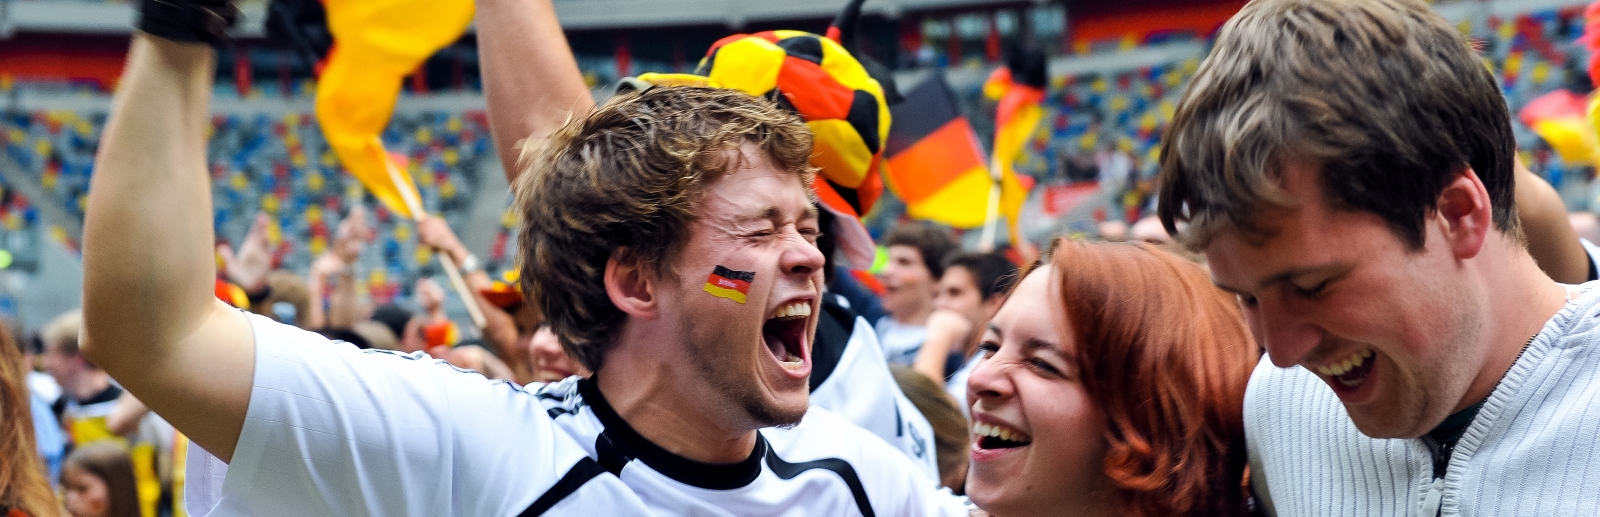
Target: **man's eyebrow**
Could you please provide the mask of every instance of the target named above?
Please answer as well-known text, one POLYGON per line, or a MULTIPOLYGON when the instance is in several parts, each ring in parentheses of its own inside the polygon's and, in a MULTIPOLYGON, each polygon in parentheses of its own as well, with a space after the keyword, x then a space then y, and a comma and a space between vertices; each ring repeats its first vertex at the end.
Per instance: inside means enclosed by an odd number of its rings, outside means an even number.
POLYGON ((746 223, 756 221, 777 219, 780 213, 779 209, 775 206, 770 205, 758 210, 744 213, 736 217, 735 221, 741 223, 746 223))
MULTIPOLYGON (((1345 265, 1340 263, 1329 263, 1317 265, 1292 268, 1269 276, 1258 282, 1257 289, 1263 290, 1273 285, 1289 281, 1296 277, 1311 274, 1325 273, 1341 269, 1347 269, 1345 265)), ((1215 286, 1225 291, 1242 296, 1251 296, 1247 290, 1237 287, 1227 285, 1213 280, 1215 286)))

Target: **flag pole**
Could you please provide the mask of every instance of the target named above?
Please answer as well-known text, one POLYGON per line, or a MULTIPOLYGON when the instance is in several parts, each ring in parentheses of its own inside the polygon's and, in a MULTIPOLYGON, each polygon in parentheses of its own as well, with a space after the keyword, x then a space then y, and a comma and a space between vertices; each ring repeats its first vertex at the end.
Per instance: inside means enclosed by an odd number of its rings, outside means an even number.
MULTIPOLYGON (((467 310, 472 323, 481 331, 487 326, 486 318, 465 282, 454 259, 446 252, 435 253, 445 273, 467 310)), ((391 159, 384 155, 383 157, 391 182, 396 185, 399 194, 415 221, 420 222, 426 215, 417 194, 405 180, 391 159)), ((381 146, 378 152, 382 153, 381 146)))
POLYGON ((990 172, 991 184, 986 209, 985 222, 978 247, 979 252, 990 252, 995 249, 996 227, 998 223, 999 207, 1001 197, 1000 160, 998 156, 991 156, 990 172))

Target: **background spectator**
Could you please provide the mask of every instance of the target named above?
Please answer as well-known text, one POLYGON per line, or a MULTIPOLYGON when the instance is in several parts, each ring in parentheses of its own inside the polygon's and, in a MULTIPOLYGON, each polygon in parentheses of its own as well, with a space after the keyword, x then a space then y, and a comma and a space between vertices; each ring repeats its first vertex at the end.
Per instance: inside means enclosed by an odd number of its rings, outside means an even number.
POLYGON ((132 461, 127 448, 115 443, 102 441, 77 448, 66 458, 61 481, 64 488, 64 499, 67 510, 73 517, 141 517, 132 461))
MULTIPOLYGON (((887 360, 891 364, 913 365, 927 335, 927 326, 934 311, 933 303, 938 280, 943 271, 942 258, 958 246, 948 231, 931 223, 909 222, 896 227, 883 239, 889 259, 883 270, 882 279, 886 291, 883 297, 883 308, 890 314, 874 323, 887 360)), ((947 317, 944 322, 952 322, 947 317)))

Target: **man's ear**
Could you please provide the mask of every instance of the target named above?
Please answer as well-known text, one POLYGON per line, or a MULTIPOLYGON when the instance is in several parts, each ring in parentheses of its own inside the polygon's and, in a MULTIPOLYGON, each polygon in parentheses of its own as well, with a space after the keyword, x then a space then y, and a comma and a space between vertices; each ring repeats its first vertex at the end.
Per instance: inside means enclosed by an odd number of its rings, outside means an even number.
POLYGON ((1437 199, 1436 209, 1437 221, 1444 235, 1444 242, 1458 259, 1474 258, 1482 249, 1493 226, 1492 204, 1487 190, 1474 170, 1466 166, 1452 181, 1447 184, 1437 199))
POLYGON ((645 319, 656 319, 658 310, 657 303, 658 299, 655 295, 655 275, 641 267, 641 263, 626 249, 620 249, 613 252, 607 261, 603 279, 608 297, 615 306, 628 315, 645 319))

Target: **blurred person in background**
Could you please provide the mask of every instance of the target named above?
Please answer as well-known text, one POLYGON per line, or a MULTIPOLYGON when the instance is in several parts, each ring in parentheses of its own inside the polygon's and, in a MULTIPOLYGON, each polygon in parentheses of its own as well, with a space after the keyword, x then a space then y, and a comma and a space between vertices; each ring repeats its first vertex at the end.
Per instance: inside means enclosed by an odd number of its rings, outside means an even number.
POLYGON ((1120 220, 1112 219, 1098 223, 1097 228, 1098 237, 1102 240, 1112 242, 1119 242, 1128 240, 1129 236, 1130 228, 1128 224, 1120 220))
POLYGON ((411 311, 397 304, 390 303, 379 306, 373 310, 371 320, 383 325, 397 338, 395 350, 406 353, 426 350, 426 340, 422 332, 422 319, 411 311))
POLYGON ((59 514, 60 508, 51 489, 47 467, 41 460, 41 455, 49 458, 52 454, 59 460, 60 442, 53 444, 54 453, 47 451, 45 443, 36 439, 39 412, 49 415, 49 410, 32 399, 25 378, 25 364, 11 332, 4 323, 0 321, 0 514, 9 517, 52 517, 59 514))
POLYGON ((72 310, 59 316, 47 324, 40 334, 46 348, 40 362, 63 388, 63 396, 55 403, 72 447, 76 448, 103 441, 115 442, 131 453, 138 489, 138 501, 153 513, 166 492, 170 492, 170 474, 176 441, 174 429, 162 418, 148 411, 144 405, 114 382, 109 375, 81 354, 79 340, 83 322, 82 311, 72 310))
MULTIPOLYGON (((873 323, 888 364, 914 365, 929 334, 929 327, 935 327, 935 336, 964 335, 970 325, 956 314, 936 311, 934 304, 939 279, 943 271, 943 258, 959 247, 947 230, 929 222, 905 222, 892 229, 882 242, 887 249, 888 259, 881 276, 886 291, 882 298, 884 310, 889 314, 873 323)), ((948 345, 938 352, 930 354, 928 361, 942 361, 948 345)))
POLYGON ((590 371, 570 356, 562 346, 557 335, 551 329, 548 324, 541 324, 528 341, 527 348, 533 368, 533 382, 555 382, 573 376, 588 376, 590 371))
POLYGON ((968 380, 973 442, 966 493, 979 508, 998 516, 1059 515, 1067 508, 1082 516, 1243 516, 1247 509, 1242 406, 1246 384, 1259 356, 1234 298, 1211 285, 1204 271, 1194 264, 1148 244, 1086 242, 1058 239, 1045 261, 1025 275, 989 325, 980 348, 984 353, 968 380))
POLYGON ((417 320, 418 330, 423 339, 426 352, 433 357, 443 359, 447 355, 449 348, 459 341, 461 336, 459 327, 446 315, 444 305, 447 294, 441 286, 431 277, 421 277, 416 281, 413 293, 419 312, 417 320))
POLYGON ((236 286, 243 291, 245 298, 243 304, 230 300, 224 300, 241 307, 259 304, 270 294, 268 275, 272 272, 273 258, 268 236, 269 229, 274 223, 269 215, 264 212, 258 212, 254 217, 244 237, 236 246, 222 241, 215 245, 215 252, 219 267, 220 278, 236 286))
POLYGON ((270 318, 281 323, 292 325, 310 330, 320 329, 309 319, 312 301, 310 287, 305 279, 293 272, 285 270, 273 270, 266 275, 267 290, 261 297, 248 305, 250 311, 270 318))
POLYGON ((45 349, 42 337, 38 332, 24 334, 20 324, 8 320, 0 321, 11 329, 11 337, 22 350, 22 362, 26 376, 25 381, 29 388, 32 397, 42 401, 48 405, 59 399, 62 392, 61 387, 51 375, 42 370, 41 358, 44 353, 45 349))
MULTIPOLYGON (((966 414, 967 378, 976 363, 976 352, 990 321, 1002 305, 1013 284, 1018 280, 1018 267, 1004 256, 997 253, 958 252, 946 258, 944 275, 940 279, 936 307, 962 315, 970 324, 970 330, 964 335, 937 340, 941 342, 952 342, 959 345, 948 353, 950 361, 937 366, 942 370, 940 377, 929 377, 942 384, 955 402, 962 414, 966 414)), ((919 368, 925 375, 930 371, 919 368)), ((929 343, 937 342, 930 338, 929 343)))
POLYGON ((1137 242, 1143 242, 1158 245, 1170 245, 1175 242, 1162 225, 1158 217, 1151 215, 1140 219, 1131 226, 1128 233, 1129 240, 1137 242))
MULTIPOLYGON (((268 228, 274 224, 270 216, 264 213, 257 213, 244 238, 236 249, 227 243, 220 243, 215 246, 216 255, 221 266, 220 279, 237 286, 244 294, 245 300, 225 300, 249 311, 269 317, 276 321, 309 329, 320 329, 320 319, 312 313, 312 287, 306 279, 291 271, 273 269, 273 257, 268 238, 268 228)), ((313 278, 317 271, 315 263, 312 270, 313 278)))
POLYGON ((430 214, 417 223, 417 234, 419 243, 449 256, 460 266, 462 278, 473 298, 463 302, 476 304, 486 319, 481 339, 474 342, 485 346, 452 349, 448 357, 452 363, 465 368, 488 367, 495 369, 494 379, 505 376, 521 384, 536 382, 541 377, 538 372, 537 357, 529 347, 539 323, 539 312, 525 300, 520 288, 493 281, 483 268, 480 259, 468 250, 443 218, 430 214))
POLYGON ((62 389, 62 396, 52 404, 56 412, 61 415, 62 423, 72 443, 80 445, 99 440, 116 438, 120 436, 108 427, 106 419, 123 393, 122 388, 113 383, 109 375, 79 353, 79 336, 83 322, 81 310, 73 310, 56 317, 45 325, 40 334, 45 352, 39 356, 41 367, 53 377, 62 389))
POLYGON ((79 447, 69 454, 64 465, 61 482, 66 510, 73 517, 143 517, 140 510, 133 465, 129 452, 124 446, 113 442, 97 442, 79 447))
POLYGON ((370 309, 365 298, 365 287, 356 269, 364 247, 376 237, 376 231, 367 223, 367 210, 359 203, 353 205, 336 229, 331 245, 313 261, 308 271, 307 288, 309 292, 309 304, 302 328, 317 330, 341 330, 354 332, 355 326, 368 318, 370 309))
POLYGON ((40 357, 43 366, 63 388, 61 397, 53 403, 53 410, 60 415, 61 426, 71 447, 76 448, 103 441, 114 442, 131 451, 139 488, 139 502, 153 512, 170 488, 171 457, 175 443, 174 429, 162 419, 153 414, 112 380, 109 375, 84 357, 79 350, 79 338, 83 323, 81 310, 72 310, 48 322, 40 334, 46 351, 40 357))
POLYGON ((932 428, 940 485, 957 494, 963 494, 968 468, 968 456, 970 449, 969 423, 964 414, 944 391, 942 386, 916 370, 900 365, 894 365, 889 368, 897 385, 922 416, 926 418, 932 428))

